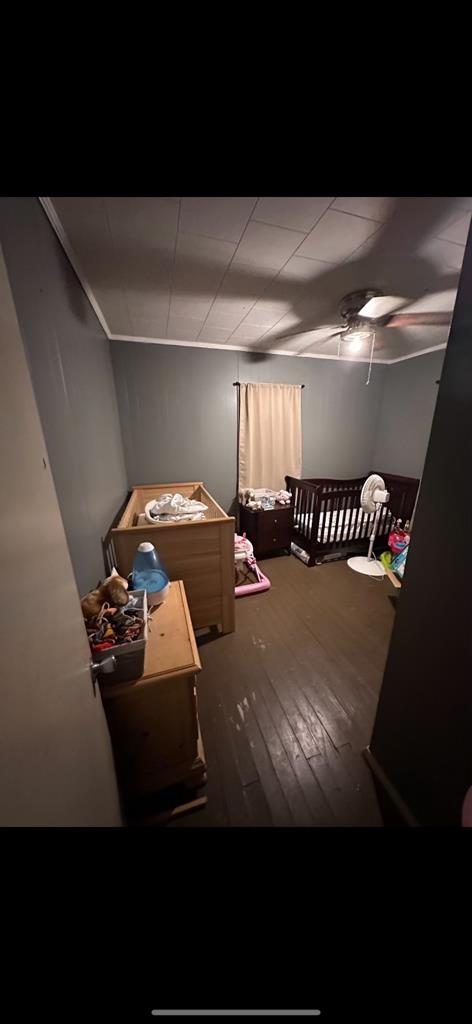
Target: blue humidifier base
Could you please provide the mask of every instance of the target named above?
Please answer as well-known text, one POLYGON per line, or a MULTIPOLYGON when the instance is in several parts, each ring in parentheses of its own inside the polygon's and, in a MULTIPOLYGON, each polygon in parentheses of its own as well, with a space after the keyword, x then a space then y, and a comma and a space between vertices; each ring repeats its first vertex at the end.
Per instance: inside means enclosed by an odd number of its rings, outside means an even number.
POLYGON ((165 601, 168 595, 170 587, 170 583, 166 583, 168 584, 160 590, 156 592, 147 592, 147 600, 149 608, 159 605, 165 601))

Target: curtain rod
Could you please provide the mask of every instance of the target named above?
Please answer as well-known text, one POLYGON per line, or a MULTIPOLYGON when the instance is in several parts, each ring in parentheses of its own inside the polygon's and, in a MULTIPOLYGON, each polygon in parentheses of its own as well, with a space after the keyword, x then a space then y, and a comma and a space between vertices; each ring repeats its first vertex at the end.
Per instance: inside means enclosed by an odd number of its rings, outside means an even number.
MULTIPOLYGON (((233 386, 240 386, 241 382, 237 381, 235 382, 233 382, 233 386)), ((305 384, 300 384, 302 385, 299 385, 302 389, 305 388, 305 384)), ((278 382, 272 382, 275 383, 280 383, 278 382)))

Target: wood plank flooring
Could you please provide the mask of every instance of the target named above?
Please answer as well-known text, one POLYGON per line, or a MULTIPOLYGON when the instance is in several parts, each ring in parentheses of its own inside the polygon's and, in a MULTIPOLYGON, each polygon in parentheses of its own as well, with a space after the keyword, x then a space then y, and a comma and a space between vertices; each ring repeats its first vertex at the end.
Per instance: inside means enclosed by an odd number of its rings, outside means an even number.
POLYGON ((203 669, 197 685, 200 722, 208 767, 207 804, 204 809, 175 821, 170 827, 294 827, 383 826, 383 821, 371 776, 360 752, 369 743, 395 611, 390 599, 393 592, 387 577, 381 582, 355 573, 342 561, 309 569, 293 556, 267 559, 260 566, 273 583, 270 591, 236 600, 236 633, 199 643, 203 669))

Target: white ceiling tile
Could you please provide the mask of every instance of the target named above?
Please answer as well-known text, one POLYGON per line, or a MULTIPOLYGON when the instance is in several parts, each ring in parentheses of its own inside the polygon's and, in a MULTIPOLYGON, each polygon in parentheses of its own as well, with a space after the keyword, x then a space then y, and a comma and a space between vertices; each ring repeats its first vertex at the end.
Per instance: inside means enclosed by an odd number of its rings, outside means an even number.
POLYGON ((156 293, 155 295, 149 294, 142 295, 126 292, 126 304, 131 316, 158 317, 167 317, 169 310, 169 296, 162 296, 156 293))
POLYGON ((421 257, 429 261, 438 273, 459 272, 462 266, 464 251, 464 247, 442 239, 433 238, 426 241, 421 245, 418 251, 421 257))
MULTIPOLYGON (((167 316, 163 314, 152 316, 136 313, 131 313, 132 330, 126 333, 134 334, 139 337, 166 338, 167 316)), ((125 333, 121 331, 115 333, 125 333)))
MULTIPOLYGON (((376 222, 371 221, 372 226, 374 229, 367 239, 357 248, 355 248, 346 261, 346 264, 354 264, 367 258, 378 243, 382 238, 384 227, 376 222)), ((363 288, 365 286, 363 281, 362 286, 363 288)))
POLYGON ((465 246, 467 239, 470 225, 471 215, 472 214, 468 213, 455 220, 439 233, 439 237, 447 241, 465 246))
POLYGON ((241 324, 231 335, 231 340, 252 341, 258 339, 264 332, 264 328, 260 326, 248 325, 241 324))
POLYGON ((171 312, 173 316, 188 317, 204 320, 208 313, 214 300, 236 247, 234 243, 183 233, 179 233, 177 245, 172 291, 171 312))
POLYGON ((241 326, 246 325, 260 325, 267 328, 272 326, 279 320, 290 310, 290 303, 268 301, 261 298, 248 313, 241 326))
POLYGON ((188 298, 180 294, 173 294, 171 299, 170 308, 170 315, 174 317, 195 319, 203 322, 208 314, 211 307, 212 300, 211 296, 201 296, 196 295, 188 298))
POLYGON ((183 197, 181 207, 180 230, 191 233, 238 243, 256 202, 256 197, 183 197))
POLYGON ((291 312, 286 314, 269 330, 268 334, 277 333, 288 333, 289 329, 301 330, 301 319, 294 313, 291 312))
POLYGON ((415 348, 423 348, 429 345, 434 346, 442 344, 447 341, 449 333, 450 326, 438 326, 432 325, 430 326, 420 325, 415 327, 402 328, 402 332, 411 345, 411 350, 415 350, 415 348))
POLYGON ((307 233, 311 230, 319 218, 331 203, 333 197, 260 197, 252 216, 253 220, 259 221, 307 233))
POLYGON ((395 197, 336 197, 330 208, 381 222, 386 220, 393 212, 395 205, 395 197))
MULTIPOLYGON (((335 280, 330 282, 330 290, 322 289, 313 289, 307 288, 300 299, 294 306, 294 311, 304 320, 308 320, 319 319, 319 324, 335 323, 339 323, 340 315, 338 309, 340 297, 340 286, 335 280), (331 293, 334 292, 334 299, 331 293)), ((346 290, 342 289, 341 294, 346 294, 346 290)), ((315 326, 315 324, 310 324, 310 326, 315 326)))
POLYGON ((218 301, 228 301, 239 300, 250 305, 260 297, 277 275, 277 270, 246 263, 234 258, 221 283, 218 295, 218 301))
POLYGON ((372 221, 337 211, 329 208, 298 250, 297 255, 322 260, 333 263, 338 263, 349 257, 377 228, 377 224, 372 221))
POLYGON ((277 280, 284 279, 298 281, 304 283, 308 282, 325 273, 329 270, 325 262, 300 256, 298 255, 291 257, 287 263, 280 272, 277 280))
POLYGON ((264 265, 259 266, 250 261, 246 261, 242 259, 238 248, 228 271, 228 275, 224 283, 224 287, 231 287, 240 289, 242 285, 245 293, 249 288, 259 294, 261 289, 266 287, 277 275, 278 271, 271 267, 264 265))
POLYGON ((179 207, 178 199, 164 197, 103 197, 114 242, 120 248, 133 243, 148 256, 150 248, 167 252, 173 252, 177 230, 179 207))
MULTIPOLYGON (((384 352, 387 352, 387 358, 393 358, 400 355, 411 353, 427 348, 440 346, 447 342, 450 327, 424 326, 425 325, 398 329, 384 329, 382 333, 384 340, 384 352)), ((378 346, 376 336, 376 351, 378 355, 380 351, 378 346)))
POLYGON ((299 232, 251 221, 247 226, 237 250, 236 258, 240 261, 275 270, 279 270, 303 241, 305 236, 299 232))
POLYGON ((434 312, 453 312, 457 294, 457 289, 449 289, 442 291, 427 293, 417 299, 400 310, 402 313, 431 311, 434 312))
POLYGON ((220 328, 233 330, 237 327, 250 308, 251 302, 244 303, 242 300, 234 300, 233 303, 229 302, 220 302, 220 300, 216 300, 209 312, 207 320, 208 325, 215 328, 220 328))
POLYGON ((176 253, 177 264, 185 259, 197 261, 203 266, 208 265, 222 267, 226 267, 232 258, 236 250, 236 244, 228 241, 183 232, 179 231, 178 235, 176 253))
POLYGON ((288 309, 291 308, 292 304, 299 301, 304 292, 309 285, 309 282, 302 282, 280 276, 278 276, 268 287, 261 296, 261 300, 267 302, 281 304, 288 309))
POLYGON ((177 340, 183 340, 196 341, 203 326, 203 320, 180 316, 170 315, 167 333, 167 337, 177 340))
POLYGON ((232 333, 230 329, 219 328, 211 326, 206 323, 198 337, 198 342, 205 342, 215 344, 224 344, 232 333))
POLYGON ((464 245, 467 238, 467 230, 470 219, 470 212, 467 212, 454 203, 439 210, 436 219, 430 226, 425 241, 430 238, 438 238, 464 245), (454 229, 457 224, 456 231, 454 229))

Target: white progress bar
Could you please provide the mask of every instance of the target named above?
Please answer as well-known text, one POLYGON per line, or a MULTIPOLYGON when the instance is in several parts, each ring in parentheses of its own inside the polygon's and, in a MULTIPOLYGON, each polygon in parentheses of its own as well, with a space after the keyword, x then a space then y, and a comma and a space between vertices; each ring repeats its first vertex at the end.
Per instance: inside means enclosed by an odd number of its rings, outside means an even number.
POLYGON ((271 1016, 277 1015, 284 1016, 317 1016, 321 1014, 320 1009, 304 1010, 297 1009, 291 1010, 263 1010, 259 1009, 255 1010, 236 1010, 232 1009, 220 1010, 203 1010, 199 1009, 173 1010, 152 1009, 151 1014, 157 1016, 192 1016, 196 1015, 211 1016, 217 1016, 221 1015, 228 1016, 262 1016, 266 1015, 271 1016))

